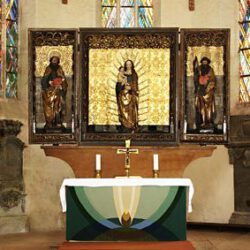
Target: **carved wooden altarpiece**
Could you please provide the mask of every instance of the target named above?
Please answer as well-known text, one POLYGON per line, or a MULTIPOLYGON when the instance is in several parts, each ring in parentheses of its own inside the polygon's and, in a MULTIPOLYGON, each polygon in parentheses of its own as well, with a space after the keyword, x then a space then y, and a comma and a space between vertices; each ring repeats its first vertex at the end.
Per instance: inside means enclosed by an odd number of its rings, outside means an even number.
POLYGON ((29 30, 29 125, 30 143, 57 144, 72 143, 82 145, 122 145, 126 139, 131 139, 134 145, 177 145, 183 142, 202 144, 227 144, 229 129, 229 37, 230 31, 226 29, 186 29, 170 28, 124 29, 83 28, 78 30, 34 29, 29 30), (203 126, 200 120, 202 116, 197 107, 197 84, 201 85, 199 100, 206 99, 205 93, 210 87, 211 80, 213 82, 211 95, 213 107, 211 118, 208 123, 203 126), (64 73, 63 77, 53 80, 49 79, 45 85, 46 71, 53 56, 60 58, 60 64, 64 73), (205 58, 213 70, 213 74, 198 75, 205 58), (58 95, 51 95, 49 91, 58 87, 58 95), (60 103, 55 114, 52 106, 57 104, 60 103), (65 79, 67 83, 66 91, 63 85, 65 79), (54 101, 49 97, 55 97, 54 101))

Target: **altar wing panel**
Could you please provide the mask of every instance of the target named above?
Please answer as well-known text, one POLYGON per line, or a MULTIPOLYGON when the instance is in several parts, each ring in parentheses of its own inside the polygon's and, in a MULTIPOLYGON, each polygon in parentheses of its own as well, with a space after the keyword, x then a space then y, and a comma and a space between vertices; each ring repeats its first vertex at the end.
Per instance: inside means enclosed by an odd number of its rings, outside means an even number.
POLYGON ((229 108, 229 62, 230 54, 229 45, 230 29, 181 29, 181 53, 182 87, 181 124, 180 135, 181 141, 208 144, 226 144, 228 140, 229 108))
POLYGON ((53 144, 70 143, 75 143, 77 140, 76 127, 77 123, 76 96, 77 84, 76 80, 77 76, 76 68, 77 62, 77 29, 29 29, 29 139, 30 143, 34 143, 38 144, 45 143, 53 144))

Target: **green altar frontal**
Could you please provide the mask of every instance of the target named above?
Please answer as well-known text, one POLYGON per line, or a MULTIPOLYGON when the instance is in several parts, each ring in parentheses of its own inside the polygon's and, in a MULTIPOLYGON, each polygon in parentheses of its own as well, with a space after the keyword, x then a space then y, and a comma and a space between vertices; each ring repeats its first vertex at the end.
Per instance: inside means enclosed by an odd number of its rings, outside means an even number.
POLYGON ((186 240, 186 191, 187 187, 183 186, 138 186, 128 187, 120 186, 100 187, 66 186, 66 201, 67 205, 66 218, 66 239, 78 241, 182 241, 186 240))

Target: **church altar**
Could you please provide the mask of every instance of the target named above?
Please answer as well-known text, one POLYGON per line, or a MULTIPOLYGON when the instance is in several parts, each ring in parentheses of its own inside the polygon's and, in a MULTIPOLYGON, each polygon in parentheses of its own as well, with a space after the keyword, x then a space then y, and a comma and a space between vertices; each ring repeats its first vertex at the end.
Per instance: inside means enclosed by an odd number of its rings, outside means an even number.
POLYGON ((158 178, 122 177, 120 178, 112 178, 98 179, 94 178, 82 179, 65 179, 60 190, 60 195, 62 207, 62 211, 66 213, 66 237, 67 241, 84 241, 111 242, 115 241, 130 242, 155 242, 186 241, 186 212, 192 212, 191 202, 194 191, 191 179, 182 179, 158 178))

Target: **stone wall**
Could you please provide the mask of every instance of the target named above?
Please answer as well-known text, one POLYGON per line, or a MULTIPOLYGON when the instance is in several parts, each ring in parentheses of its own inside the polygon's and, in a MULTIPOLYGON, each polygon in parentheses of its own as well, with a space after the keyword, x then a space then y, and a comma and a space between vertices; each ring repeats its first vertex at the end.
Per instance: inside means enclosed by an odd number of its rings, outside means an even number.
POLYGON ((0 234, 25 232, 28 231, 28 218, 25 212, 25 191, 23 175, 23 155, 24 143, 19 139, 15 136, 20 132, 21 123, 17 121, 9 120, 0 120, 0 234))

